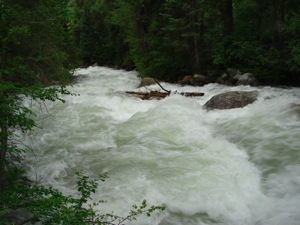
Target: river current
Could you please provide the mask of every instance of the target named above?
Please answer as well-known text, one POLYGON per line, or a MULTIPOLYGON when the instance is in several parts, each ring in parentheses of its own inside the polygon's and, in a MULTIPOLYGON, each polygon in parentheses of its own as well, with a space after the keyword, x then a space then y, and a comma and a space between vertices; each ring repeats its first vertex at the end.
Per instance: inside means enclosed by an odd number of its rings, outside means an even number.
POLYGON ((77 82, 68 89, 80 96, 63 96, 67 103, 55 102, 47 102, 47 110, 37 109, 39 126, 30 137, 23 140, 31 149, 26 159, 29 177, 40 180, 44 185, 51 185, 67 194, 75 194, 75 171, 83 171, 93 179, 106 172, 110 177, 104 182, 100 182, 97 191, 92 197, 96 201, 101 199, 108 202, 98 206, 103 211, 126 216, 132 205, 141 203, 144 198, 149 205, 165 205, 167 210, 149 217, 144 216, 125 224, 155 225, 296 225, 300 223, 300 88, 257 87, 243 86, 232 87, 215 84, 209 84, 202 87, 181 86, 162 82, 163 88, 174 91, 205 92, 203 97, 186 97, 174 94, 161 100, 142 100, 133 96, 126 95, 124 91, 134 91, 161 90, 158 85, 137 89, 140 80, 134 71, 129 72, 102 67, 90 67, 76 70, 77 82), (258 100, 243 108, 207 111, 201 108, 213 95, 232 90, 252 91, 256 89, 259 93, 258 100))

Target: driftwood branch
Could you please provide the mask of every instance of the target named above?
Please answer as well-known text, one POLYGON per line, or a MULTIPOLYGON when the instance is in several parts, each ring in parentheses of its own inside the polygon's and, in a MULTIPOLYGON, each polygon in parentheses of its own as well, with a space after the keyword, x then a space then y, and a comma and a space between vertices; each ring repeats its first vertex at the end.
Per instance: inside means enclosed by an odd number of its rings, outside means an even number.
POLYGON ((161 86, 161 84, 157 81, 159 80, 155 79, 154 80, 161 88, 162 89, 166 92, 170 94, 172 92, 169 90, 167 90, 161 86))
POLYGON ((200 92, 178 92, 176 91, 173 93, 177 94, 187 97, 191 97, 204 96, 204 93, 200 92))

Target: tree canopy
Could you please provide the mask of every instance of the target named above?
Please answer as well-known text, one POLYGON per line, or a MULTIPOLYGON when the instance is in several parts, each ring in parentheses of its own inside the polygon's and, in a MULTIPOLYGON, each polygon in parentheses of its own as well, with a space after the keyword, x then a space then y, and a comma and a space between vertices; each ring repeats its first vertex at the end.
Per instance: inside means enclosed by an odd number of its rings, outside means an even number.
POLYGON ((255 73, 263 83, 286 84, 294 84, 299 81, 299 35, 300 19, 299 4, 294 0, 274 0, 270 1, 244 0, 240 1, 230 0, 215 1, 199 0, 180 1, 180 0, 151 1, 145 0, 135 1, 113 0, 115 1, 95 0, 91 1, 75 1, 73 6, 77 16, 77 41, 81 49, 86 64, 110 65, 131 69, 135 67, 142 76, 151 76, 169 81, 174 81, 189 73, 221 69, 232 67, 255 73))
POLYGON ((141 76, 150 76, 168 81, 175 81, 188 74, 212 70, 222 70, 231 67, 254 73, 262 82, 267 84, 271 81, 275 84, 295 84, 299 82, 300 54, 299 36, 300 26, 300 11, 298 2, 294 0, 274 0, 270 1, 244 0, 239 1, 233 0, 190 0, 186 1, 174 0, 155 1, 143 0, 136 1, 120 0, 92 0, 88 1, 78 0, 21 1, 15 0, 1 0, 1 17, 0 46, 1 76, 10 77, 11 81, 16 79, 32 83, 38 82, 51 83, 57 81, 68 80, 68 70, 77 66, 87 66, 95 64, 128 69, 136 69, 141 76))

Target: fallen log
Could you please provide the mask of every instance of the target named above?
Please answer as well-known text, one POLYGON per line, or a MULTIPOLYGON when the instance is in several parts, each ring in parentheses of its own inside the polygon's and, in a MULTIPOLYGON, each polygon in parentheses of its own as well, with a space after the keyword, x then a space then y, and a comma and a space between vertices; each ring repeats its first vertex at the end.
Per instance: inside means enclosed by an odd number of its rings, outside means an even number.
POLYGON ((147 100, 151 98, 164 98, 170 94, 170 93, 154 91, 146 92, 140 92, 126 91, 127 94, 130 94, 135 95, 140 98, 144 100, 147 100))
MULTIPOLYGON (((164 92, 154 91, 146 92, 142 92, 126 91, 127 94, 130 94, 135 95, 140 98, 144 100, 147 100, 151 98, 164 98, 170 95, 172 93, 170 92, 164 92)), ((175 91, 174 94, 178 94, 187 97, 193 97, 202 96, 205 94, 201 92, 179 92, 175 91)))
MULTIPOLYGON (((155 81, 160 87, 164 92, 155 91, 145 92, 140 92, 126 91, 127 94, 131 94, 136 96, 144 100, 147 100, 151 98, 164 98, 170 95, 171 93, 171 91, 170 90, 166 90, 158 81, 159 80, 154 79, 155 81)), ((205 94, 201 92, 179 92, 175 91, 174 94, 178 94, 187 97, 191 97, 202 96, 205 94)))

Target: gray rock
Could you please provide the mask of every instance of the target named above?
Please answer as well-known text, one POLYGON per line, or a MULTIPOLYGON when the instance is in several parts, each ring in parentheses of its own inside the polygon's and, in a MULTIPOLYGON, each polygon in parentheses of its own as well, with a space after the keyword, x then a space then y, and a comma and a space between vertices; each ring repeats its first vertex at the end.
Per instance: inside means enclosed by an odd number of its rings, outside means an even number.
POLYGON ((238 69, 232 68, 227 68, 226 72, 230 78, 235 78, 233 77, 241 75, 241 73, 238 69))
POLYGON ((240 77, 241 76, 241 72, 237 69, 231 68, 227 68, 226 73, 222 74, 216 81, 216 83, 232 86, 236 84, 236 83, 240 77))
POLYGON ((226 85, 231 85, 230 78, 228 74, 227 73, 223 73, 216 81, 216 83, 226 85))
POLYGON ((208 110, 219 109, 224 109, 241 108, 247 105, 252 103, 257 99, 258 93, 257 91, 244 92, 242 91, 230 91, 232 92, 227 92, 219 94, 214 96, 207 102, 204 104, 203 108, 208 110))
POLYGON ((253 74, 251 73, 246 73, 242 75, 241 75, 236 83, 236 85, 257 85, 257 81, 253 74))
POLYGON ((242 74, 237 74, 232 78, 237 81, 242 77, 242 74))

